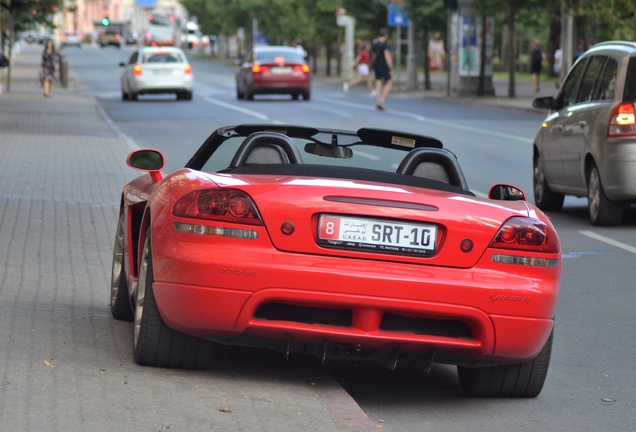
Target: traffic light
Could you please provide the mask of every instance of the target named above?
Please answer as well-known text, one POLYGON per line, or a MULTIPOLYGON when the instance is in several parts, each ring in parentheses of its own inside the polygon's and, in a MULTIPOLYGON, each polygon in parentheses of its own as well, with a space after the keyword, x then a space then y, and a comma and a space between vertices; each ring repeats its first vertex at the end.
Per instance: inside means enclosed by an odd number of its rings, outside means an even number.
POLYGON ((108 17, 106 17, 102 20, 102 24, 105 26, 108 26, 110 22, 108 17))

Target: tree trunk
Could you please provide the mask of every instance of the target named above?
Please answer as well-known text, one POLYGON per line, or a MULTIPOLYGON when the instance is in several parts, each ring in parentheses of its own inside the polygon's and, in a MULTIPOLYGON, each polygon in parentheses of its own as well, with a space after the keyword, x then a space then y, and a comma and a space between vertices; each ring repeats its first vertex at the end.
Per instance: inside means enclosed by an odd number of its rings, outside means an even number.
POLYGON ((424 36, 424 90, 431 90, 430 75, 429 62, 428 43, 429 39, 428 26, 424 24, 423 28, 424 36))
POLYGON ((561 36, 561 9, 560 5, 555 5, 553 12, 550 14, 549 31, 549 38, 547 48, 548 72, 548 76, 553 77, 559 77, 554 71, 554 54, 560 46, 561 36))
POLYGON ((516 37, 516 25, 515 21, 516 17, 516 13, 514 1, 509 1, 509 27, 510 33, 509 56, 508 54, 509 62, 509 72, 508 95, 509 98, 516 98, 515 83, 516 60, 517 62, 516 49, 517 44, 516 37))

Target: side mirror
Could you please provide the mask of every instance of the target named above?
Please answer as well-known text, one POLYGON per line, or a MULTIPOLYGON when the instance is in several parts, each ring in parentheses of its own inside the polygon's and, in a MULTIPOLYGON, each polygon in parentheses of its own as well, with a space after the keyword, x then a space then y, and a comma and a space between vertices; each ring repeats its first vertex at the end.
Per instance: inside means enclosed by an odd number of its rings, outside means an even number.
POLYGON ((492 186, 488 194, 489 198, 494 200, 515 201, 525 201, 526 197, 525 193, 519 188, 515 186, 504 184, 499 184, 492 186))
POLYGON ((128 166, 134 169, 149 172, 154 182, 162 180, 162 177, 160 171, 164 166, 164 157, 160 151, 152 149, 140 149, 129 154, 127 161, 128 166))
POLYGON ((124 67, 127 65, 123 62, 120 62, 119 65, 120 67, 124 67))
POLYGON ((555 97, 549 96, 547 97, 543 97, 535 98, 533 101, 533 107, 535 108, 542 109, 555 110, 556 108, 556 102, 554 98, 555 97))

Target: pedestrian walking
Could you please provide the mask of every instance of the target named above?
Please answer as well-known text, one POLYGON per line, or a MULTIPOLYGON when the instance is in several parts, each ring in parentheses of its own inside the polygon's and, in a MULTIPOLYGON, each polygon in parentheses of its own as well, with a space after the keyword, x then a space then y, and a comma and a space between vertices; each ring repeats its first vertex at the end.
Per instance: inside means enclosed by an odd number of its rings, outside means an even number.
POLYGON ((59 61, 59 57, 55 50, 53 39, 48 39, 45 43, 45 47, 42 56, 40 70, 44 85, 44 97, 52 98, 54 85, 55 73, 58 69, 59 61))
POLYGON ((530 70, 532 83, 534 87, 534 91, 539 93, 540 89, 540 77, 543 59, 544 61, 546 57, 545 54, 541 49, 540 42, 538 39, 534 39, 533 48, 530 52, 530 70))
POLYGON ((386 110, 385 102, 386 98, 391 90, 393 85, 392 78, 392 72, 393 64, 390 46, 387 42, 388 36, 388 30, 384 28, 379 31, 379 35, 376 42, 373 47, 372 52, 372 59, 371 63, 375 73, 376 108, 382 110, 386 110))
POLYGON ((441 38, 439 33, 435 33, 434 37, 429 41, 428 50, 429 66, 429 70, 441 70, 444 68, 445 54, 444 42, 441 38))
POLYGON ((351 81, 343 83, 343 89, 346 93, 349 89, 349 88, 362 82, 366 81, 370 93, 373 93, 373 83, 370 75, 369 64, 370 57, 369 52, 371 46, 370 42, 364 42, 355 59, 353 67, 357 69, 357 76, 351 81))

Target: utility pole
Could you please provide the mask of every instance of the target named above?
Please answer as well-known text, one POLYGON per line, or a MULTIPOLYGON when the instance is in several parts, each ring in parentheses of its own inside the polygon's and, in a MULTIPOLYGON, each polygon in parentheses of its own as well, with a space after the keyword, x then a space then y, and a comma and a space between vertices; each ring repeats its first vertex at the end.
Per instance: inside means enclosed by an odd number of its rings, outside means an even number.
POLYGON ((565 1, 562 1, 561 8, 561 29, 562 27, 561 36, 562 60, 562 67, 560 75, 560 80, 561 82, 572 66, 573 56, 573 18, 571 9, 566 9, 565 1))

